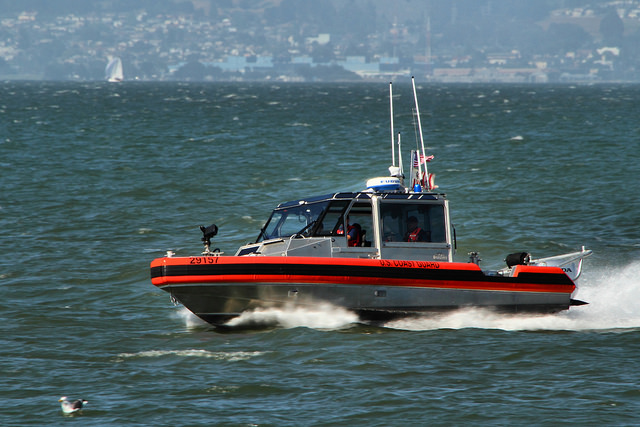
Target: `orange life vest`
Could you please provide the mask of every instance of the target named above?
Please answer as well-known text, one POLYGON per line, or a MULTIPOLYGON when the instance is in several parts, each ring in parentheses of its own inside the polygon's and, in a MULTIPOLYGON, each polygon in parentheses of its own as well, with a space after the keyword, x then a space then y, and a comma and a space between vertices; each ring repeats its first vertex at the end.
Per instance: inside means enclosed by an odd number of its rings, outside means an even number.
POLYGON ((355 238, 348 240, 348 246, 353 246, 353 247, 357 246, 361 246, 361 233, 359 228, 353 225, 349 225, 347 231, 347 235, 350 235, 351 231, 355 229, 356 233, 355 234, 355 238))
POLYGON ((410 242, 416 242, 420 233, 423 230, 419 227, 417 227, 410 233, 409 233, 407 241, 410 242))

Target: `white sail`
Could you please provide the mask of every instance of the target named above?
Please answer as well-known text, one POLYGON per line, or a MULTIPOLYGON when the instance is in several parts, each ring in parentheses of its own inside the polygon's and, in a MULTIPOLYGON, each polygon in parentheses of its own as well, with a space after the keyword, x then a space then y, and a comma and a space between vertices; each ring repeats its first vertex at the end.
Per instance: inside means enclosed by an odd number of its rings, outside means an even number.
POLYGON ((105 69, 105 75, 106 79, 110 82, 120 82, 124 80, 122 62, 119 57, 115 57, 110 60, 105 69))

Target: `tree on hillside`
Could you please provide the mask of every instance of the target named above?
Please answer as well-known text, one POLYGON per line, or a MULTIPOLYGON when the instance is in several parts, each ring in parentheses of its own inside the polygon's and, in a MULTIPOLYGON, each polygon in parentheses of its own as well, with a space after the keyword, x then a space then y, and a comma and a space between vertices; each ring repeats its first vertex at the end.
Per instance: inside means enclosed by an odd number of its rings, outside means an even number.
POLYGON ((566 52, 573 51, 589 46, 592 42, 592 38, 589 33, 585 31, 582 27, 576 24, 560 24, 552 23, 547 30, 547 44, 543 48, 556 54, 561 54, 566 52))

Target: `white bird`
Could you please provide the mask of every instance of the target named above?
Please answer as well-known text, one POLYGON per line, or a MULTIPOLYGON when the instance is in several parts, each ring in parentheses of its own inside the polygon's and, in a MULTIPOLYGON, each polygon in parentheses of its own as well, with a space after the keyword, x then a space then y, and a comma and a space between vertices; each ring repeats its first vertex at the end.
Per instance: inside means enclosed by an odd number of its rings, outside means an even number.
POLYGON ((74 413, 82 409, 84 405, 88 403, 88 401, 83 399, 79 399, 74 401, 69 400, 69 397, 63 396, 57 401, 61 402, 61 408, 64 414, 69 414, 74 413))

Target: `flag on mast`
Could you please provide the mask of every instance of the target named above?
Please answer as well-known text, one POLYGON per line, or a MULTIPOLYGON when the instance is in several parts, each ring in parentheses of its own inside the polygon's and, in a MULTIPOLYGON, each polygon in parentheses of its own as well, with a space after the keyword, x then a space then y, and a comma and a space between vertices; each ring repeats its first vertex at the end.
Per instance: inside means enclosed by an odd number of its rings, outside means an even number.
POLYGON ((419 184, 421 188, 428 191, 432 190, 436 187, 434 183, 435 175, 427 172, 426 163, 431 161, 434 159, 434 155, 429 155, 427 156, 423 154, 418 150, 411 150, 411 166, 412 188, 415 188, 415 184, 419 184))
POLYGON ((417 151, 414 152, 415 156, 413 156, 413 167, 418 167, 418 165, 421 160, 422 164, 426 164, 426 162, 429 162, 434 159, 434 155, 425 156, 424 154, 418 154, 417 151))

